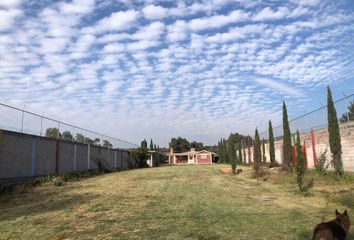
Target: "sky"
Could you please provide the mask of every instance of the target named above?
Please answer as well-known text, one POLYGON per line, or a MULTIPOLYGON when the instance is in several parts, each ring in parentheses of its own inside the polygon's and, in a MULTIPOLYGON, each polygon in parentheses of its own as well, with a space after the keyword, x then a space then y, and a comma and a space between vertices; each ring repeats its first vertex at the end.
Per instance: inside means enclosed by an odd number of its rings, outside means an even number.
POLYGON ((252 135, 256 127, 262 131, 267 130, 268 120, 272 120, 274 125, 281 123, 281 109, 283 100, 287 102, 290 119, 326 103, 326 86, 330 84, 335 99, 354 92, 354 1, 308 0, 274 1, 222 0, 198 1, 166 1, 92 0, 56 1, 40 0, 32 1, 10 0, 0 0, 0 102, 29 110, 138 144, 144 138, 152 138, 160 146, 167 146, 170 138, 180 136, 207 144, 216 144, 218 140, 232 132, 252 135))

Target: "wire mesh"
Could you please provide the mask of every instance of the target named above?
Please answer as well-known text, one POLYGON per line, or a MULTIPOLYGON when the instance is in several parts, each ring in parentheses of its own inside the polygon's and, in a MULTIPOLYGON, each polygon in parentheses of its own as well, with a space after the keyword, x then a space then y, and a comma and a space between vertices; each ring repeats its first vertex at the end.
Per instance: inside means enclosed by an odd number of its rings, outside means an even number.
POLYGON ((0 128, 6 130, 23 133, 40 136, 43 136, 70 141, 74 141, 86 144, 93 144, 113 148, 129 149, 137 147, 136 144, 100 133, 58 120, 42 115, 31 112, 24 109, 17 108, 0 102, 0 128))

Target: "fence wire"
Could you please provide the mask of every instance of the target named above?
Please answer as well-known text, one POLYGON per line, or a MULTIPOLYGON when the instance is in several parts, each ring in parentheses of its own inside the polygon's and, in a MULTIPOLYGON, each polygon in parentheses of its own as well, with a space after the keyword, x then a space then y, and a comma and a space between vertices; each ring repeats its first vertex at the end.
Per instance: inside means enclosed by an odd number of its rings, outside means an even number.
POLYGON ((95 144, 113 148, 128 149, 137 147, 137 145, 133 143, 97 132, 57 120, 49 117, 31 112, 24 109, 17 108, 0 102, 0 128, 6 130, 23 133, 40 136, 44 136, 53 138, 79 142, 86 144, 95 144), (47 129, 52 129, 52 131, 47 131, 47 129))
MULTIPOLYGON (((310 112, 304 114, 289 121, 290 130, 292 134, 295 134, 298 129, 300 133, 309 133, 312 129, 315 130, 320 129, 327 128, 328 124, 327 119, 327 105, 321 104, 321 107, 310 112)), ((338 120, 342 123, 351 122, 349 121, 354 121, 354 117, 350 113, 349 108, 352 103, 354 103, 354 94, 348 95, 348 96, 343 94, 344 97, 334 102, 337 114, 338 120)), ((283 124, 273 127, 274 139, 282 139, 283 135, 283 124)), ((269 140, 269 134, 268 129, 260 133, 260 139, 269 140)))

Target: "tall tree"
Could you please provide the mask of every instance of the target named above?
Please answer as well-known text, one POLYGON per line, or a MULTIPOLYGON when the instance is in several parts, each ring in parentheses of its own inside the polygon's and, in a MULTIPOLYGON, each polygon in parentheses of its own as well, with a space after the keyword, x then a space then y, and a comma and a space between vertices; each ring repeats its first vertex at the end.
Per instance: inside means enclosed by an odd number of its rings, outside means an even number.
POLYGON ((338 175, 343 175, 344 172, 342 158, 341 153, 342 155, 341 142, 340 131, 337 116, 336 110, 334 105, 331 91, 329 85, 327 88, 327 99, 328 121, 328 130, 329 136, 330 150, 332 154, 332 159, 331 163, 333 166, 335 170, 338 175))
POLYGON ((112 147, 113 145, 107 140, 103 140, 103 146, 106 147, 112 147))
POLYGON ((58 129, 59 128, 50 128, 46 129, 46 131, 45 136, 49 138, 61 138, 61 134, 58 129))
POLYGON ((141 143, 141 148, 147 149, 147 142, 145 138, 141 143))
POLYGON ((148 150, 153 151, 154 150, 154 146, 153 141, 154 140, 150 139, 150 149, 148 150))
POLYGON ((250 150, 252 143, 252 139, 251 138, 247 138, 247 142, 248 154, 248 163, 251 163, 252 162, 251 155, 251 148, 250 150))
POLYGON ((271 167, 275 166, 275 154, 274 137, 273 130, 271 121, 269 121, 269 130, 268 128, 269 134, 269 147, 270 163, 271 167))
POLYGON ((341 119, 340 117, 340 122, 343 123, 348 122, 348 120, 350 121, 354 121, 354 101, 351 101, 349 106, 347 106, 347 110, 344 114, 343 112, 341 119))
POLYGON ((302 148, 301 144, 299 131, 297 129, 296 138, 296 165, 295 167, 297 176, 297 180, 299 188, 302 192, 304 189, 304 176, 306 168, 305 163, 305 159, 302 148))
POLYGON ((173 148, 174 152, 182 152, 189 151, 191 147, 189 141, 187 139, 180 137, 176 138, 172 138, 170 143, 169 144, 170 148, 173 148))
POLYGON ((71 133, 69 132, 71 131, 64 131, 62 134, 62 139, 69 141, 72 141, 73 139, 73 137, 71 133))
POLYGON ((75 138, 77 142, 81 143, 85 143, 85 136, 83 134, 77 133, 75 138))
POLYGON ((240 141, 238 145, 238 153, 239 151, 238 158, 238 159, 241 164, 243 160, 242 155, 242 141, 240 141))
POLYGON ((265 141, 266 140, 262 139, 262 159, 263 163, 266 163, 266 159, 265 148, 265 141))
POLYGON ((230 160, 232 171, 235 174, 236 173, 237 161, 236 148, 235 148, 233 143, 231 142, 229 143, 230 147, 230 160))
POLYGON ((257 182, 258 180, 260 170, 261 156, 261 145, 258 130, 256 127, 255 134, 255 138, 253 146, 253 165, 254 173, 257 178, 257 182))
POLYGON ((230 139, 227 141, 228 159, 231 164, 236 158, 236 150, 235 145, 230 139))
POLYGON ((243 159, 245 163, 247 162, 246 155, 246 138, 244 138, 243 141, 243 159))
POLYGON ((191 148, 195 148, 197 150, 195 151, 200 151, 204 149, 204 146, 202 142, 198 142, 194 141, 190 143, 191 148))
POLYGON ((291 137, 291 133, 288 120, 288 115, 286 105, 284 101, 283 102, 283 155, 284 159, 283 166, 285 169, 285 170, 290 171, 292 170, 291 164, 292 158, 292 148, 291 137))

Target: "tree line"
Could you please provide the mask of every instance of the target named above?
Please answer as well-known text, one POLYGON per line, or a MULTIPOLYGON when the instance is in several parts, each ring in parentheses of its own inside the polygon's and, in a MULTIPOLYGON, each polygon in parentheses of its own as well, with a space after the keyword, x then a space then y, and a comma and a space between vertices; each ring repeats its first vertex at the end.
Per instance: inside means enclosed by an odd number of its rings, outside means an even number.
POLYGON ((109 147, 113 147, 113 146, 108 140, 104 139, 101 144, 101 139, 98 138, 92 139, 88 137, 86 137, 82 134, 81 133, 77 133, 75 137, 72 135, 70 131, 65 131, 61 133, 58 129, 59 128, 48 128, 45 133, 45 137, 58 139, 62 139, 68 141, 74 141, 79 143, 96 145, 98 146, 109 147))
MULTIPOLYGON (((283 153, 282 151, 283 157, 282 168, 284 171, 291 172, 295 169, 299 189, 303 192, 306 188, 303 181, 306 170, 306 165, 305 156, 302 148, 299 130, 296 130, 295 140, 296 156, 295 166, 293 165, 293 161, 292 149, 293 149, 291 132, 289 124, 287 109, 285 101, 283 101, 283 153)), ((339 122, 337 118, 337 113, 334 104, 330 87, 328 85, 327 90, 327 112, 328 130, 329 144, 331 155, 331 160, 330 162, 338 176, 343 176, 344 172, 342 157, 341 137, 340 136, 339 122)), ((258 129, 256 127, 253 148, 253 154, 254 152, 253 160, 254 162, 253 167, 255 175, 258 177, 260 173, 261 158, 261 143, 259 139, 258 129)), ((274 140, 274 136, 271 121, 269 121, 269 126, 268 130, 269 134, 269 142, 270 166, 275 163, 274 140)), ((350 107, 348 107, 349 113, 353 114, 354 107, 352 102, 350 107)), ((348 115, 344 114, 340 120, 340 122, 347 119, 348 115)))

